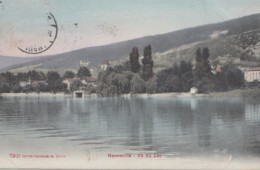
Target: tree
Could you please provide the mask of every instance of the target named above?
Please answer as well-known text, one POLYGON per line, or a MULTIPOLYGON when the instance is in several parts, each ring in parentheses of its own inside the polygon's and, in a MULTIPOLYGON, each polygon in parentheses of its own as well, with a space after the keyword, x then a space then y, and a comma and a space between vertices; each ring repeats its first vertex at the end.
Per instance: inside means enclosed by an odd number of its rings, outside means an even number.
POLYGON ((130 67, 132 72, 136 73, 138 72, 140 68, 139 59, 139 54, 138 49, 137 47, 133 47, 132 52, 130 54, 130 67))
POLYGON ((225 76, 226 83, 229 88, 240 88, 244 83, 244 76, 241 70, 237 68, 237 67, 233 65, 228 65, 230 66, 227 66, 222 69, 225 76))
POLYGON ((63 85, 62 86, 61 78, 58 72, 53 71, 49 71, 47 74, 47 81, 49 89, 50 90, 54 92, 55 92, 61 89, 63 85))
POLYGON ((21 92, 22 91, 22 87, 19 86, 19 84, 15 84, 12 89, 13 92, 16 93, 21 92))
POLYGON ((192 72, 192 66, 191 61, 188 61, 188 62, 184 60, 181 60, 180 64, 179 65, 179 69, 178 73, 181 75, 187 73, 188 72, 192 72))
POLYGON ((121 65, 118 65, 114 66, 114 68, 117 72, 130 71, 131 70, 130 66, 130 62, 128 61, 123 62, 121 65))
POLYGON ((124 73, 123 71, 121 75, 120 73, 119 80, 119 88, 121 93, 126 94, 130 93, 130 87, 131 89, 130 82, 131 80, 134 75, 132 72, 128 71, 124 71, 124 73))
POLYGON ((39 92, 44 92, 48 91, 48 85, 46 85, 46 84, 42 82, 43 83, 40 83, 35 86, 33 86, 34 91, 39 92))
POLYGON ((172 67, 172 73, 176 75, 179 75, 179 69, 180 71, 179 66, 177 63, 174 63, 172 67))
POLYGON ((182 91, 188 92, 191 88, 193 85, 194 80, 194 76, 192 71, 187 71, 189 72, 186 72, 182 74, 181 75, 180 79, 181 81, 182 91))
POLYGON ((71 91, 74 91, 79 90, 80 86, 82 86, 82 82, 79 80, 75 81, 71 84, 71 91))
POLYGON ((215 83, 212 79, 207 76, 203 76, 201 80, 196 82, 196 87, 198 88, 199 92, 207 93, 215 91, 215 83))
POLYGON ((163 70, 158 73, 157 76, 157 88, 158 86, 157 92, 161 93, 166 92, 181 92, 182 90, 182 86, 181 81, 178 74, 173 74, 173 70, 172 68, 168 68, 168 69, 163 70))
POLYGON ((14 73, 8 72, 4 73, 3 75, 6 81, 7 84, 8 82, 8 86, 11 90, 12 88, 16 83, 16 80, 14 75, 12 74, 14 73))
POLYGON ((30 71, 29 71, 27 75, 29 76, 31 80, 44 80, 45 78, 45 76, 43 72, 38 72, 34 70, 30 71))
POLYGON ((30 85, 26 85, 22 90, 22 92, 27 93, 32 92, 34 90, 32 86, 30 85))
MULTIPOLYGON (((180 80, 181 80, 182 91, 186 91, 185 92, 189 91, 193 84, 194 78, 192 70, 192 66, 191 61, 186 61, 182 60, 180 63, 178 68, 179 68, 178 72, 180 80)), ((175 70, 174 72, 176 72, 175 70)))
POLYGON ((130 83, 131 85, 131 92, 134 93, 145 93, 146 89, 146 84, 144 80, 143 80, 139 74, 135 74, 130 83))
POLYGON ((215 85, 212 85, 213 82, 214 84, 214 78, 212 73, 211 72, 211 68, 208 60, 210 55, 209 50, 207 47, 202 48, 204 49, 199 48, 197 49, 196 54, 196 63, 195 67, 194 76, 195 80, 194 81, 194 85, 198 88, 199 92, 209 92, 214 90, 215 85))
POLYGON ((147 93, 152 94, 157 92, 158 87, 157 76, 153 76, 153 78, 149 79, 146 84, 147 93))
POLYGON ((157 80, 157 92, 161 92, 159 93, 166 92, 176 92, 189 91, 192 86, 194 79, 193 73, 192 70, 192 65, 190 61, 187 62, 187 61, 182 60, 179 64, 175 63, 173 65, 171 68, 169 68, 162 70, 156 74, 157 80))
POLYGON ((17 81, 28 81, 29 77, 28 73, 21 73, 19 72, 16 77, 17 81))
POLYGON ((166 85, 167 91, 172 92, 181 92, 182 90, 182 83, 179 77, 174 75, 172 76, 171 76, 167 78, 165 83, 166 85))
POLYGON ((121 93, 120 89, 119 88, 119 84, 120 74, 114 72, 110 74, 109 74, 107 78, 107 83, 109 86, 109 88, 113 87, 111 93, 113 95, 117 95, 121 93))
POLYGON ((69 78, 74 78, 75 77, 75 73, 71 71, 66 71, 63 76, 62 78, 64 79, 69 78))
MULTIPOLYGON (((3 88, 5 87, 3 86, 7 86, 7 83, 3 73, 1 74, 0 75, 0 93, 4 92, 6 88, 7 87, 3 88)), ((9 90, 10 92, 10 89, 9 90)))
POLYGON ((11 89, 10 88, 7 84, 4 84, 0 86, 0 92, 3 93, 9 93, 11 89))
POLYGON ((211 73, 211 69, 208 58, 209 58, 209 49, 206 47, 204 47, 201 51, 201 48, 198 48, 196 52, 196 58, 195 73, 195 77, 197 80, 201 80, 204 76, 212 74, 211 73))
POLYGON ((89 77, 91 77, 91 74, 88 68, 84 67, 80 67, 77 74, 80 78, 89 77))
POLYGON ((150 45, 148 45, 148 46, 144 48, 144 58, 142 59, 143 69, 143 74, 142 72, 143 76, 142 74, 144 80, 147 81, 148 79, 153 77, 153 67, 154 63, 152 59, 152 50, 150 45))

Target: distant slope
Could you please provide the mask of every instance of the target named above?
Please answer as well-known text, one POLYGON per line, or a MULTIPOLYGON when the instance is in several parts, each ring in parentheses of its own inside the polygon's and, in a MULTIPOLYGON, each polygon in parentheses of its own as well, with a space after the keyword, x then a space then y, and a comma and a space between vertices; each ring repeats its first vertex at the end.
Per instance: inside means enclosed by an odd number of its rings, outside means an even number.
POLYGON ((42 57, 39 59, 21 64, 10 66, 1 70, 8 70, 21 67, 28 65, 41 65, 41 69, 58 69, 62 68, 71 69, 78 69, 79 60, 90 60, 90 67, 94 67, 98 65, 105 60, 118 60, 127 58, 133 46, 137 46, 141 55, 142 55, 142 51, 145 45, 151 44, 153 52, 162 52, 178 47, 182 45, 208 40, 210 35, 215 31, 224 30, 228 30, 228 36, 236 35, 246 31, 254 30, 260 28, 260 13, 224 22, 185 29, 164 34, 152 36, 149 36, 132 40, 122 42, 103 46, 93 47, 81 49, 78 50, 56 55, 42 57))
POLYGON ((32 57, 28 57, 24 58, 18 57, 2 56, 0 56, 0 69, 13 65, 17 64, 26 63, 30 61, 36 60, 40 58, 36 57, 38 58, 32 57))

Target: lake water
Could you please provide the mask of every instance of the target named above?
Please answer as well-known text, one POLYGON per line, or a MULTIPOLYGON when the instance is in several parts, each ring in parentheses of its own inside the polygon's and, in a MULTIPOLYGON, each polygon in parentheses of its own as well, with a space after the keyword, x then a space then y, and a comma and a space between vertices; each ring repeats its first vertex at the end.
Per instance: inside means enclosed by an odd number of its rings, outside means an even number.
POLYGON ((89 150, 104 154, 113 153, 155 153, 160 154, 166 157, 195 157, 204 156, 209 157, 213 156, 240 157, 260 157, 260 105, 259 98, 219 98, 197 97, 191 98, 161 97, 143 98, 139 97, 119 98, 87 98, 83 99, 43 97, 5 97, 0 99, 0 148, 3 153, 48 153, 53 152, 58 153, 67 150, 71 152, 84 152, 89 150))

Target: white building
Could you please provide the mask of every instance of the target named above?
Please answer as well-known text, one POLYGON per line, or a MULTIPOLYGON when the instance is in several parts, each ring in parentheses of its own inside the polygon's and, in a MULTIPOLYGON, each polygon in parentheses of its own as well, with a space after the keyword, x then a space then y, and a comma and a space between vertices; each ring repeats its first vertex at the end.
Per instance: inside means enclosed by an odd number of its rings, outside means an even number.
POLYGON ((20 87, 26 87, 27 85, 31 85, 31 79, 30 76, 28 81, 20 81, 19 84, 20 87))
POLYGON ((91 77, 87 77, 83 79, 82 78, 81 83, 84 85, 93 85, 95 88, 97 85, 97 78, 91 77))
POLYGON ((103 71, 108 70, 106 69, 110 66, 110 62, 107 60, 105 61, 101 64, 101 70, 105 70, 103 71))
POLYGON ((260 68, 250 68, 252 69, 248 69, 244 71, 244 78, 247 82, 260 81, 260 68))
POLYGON ((228 30, 222 30, 220 31, 215 31, 210 35, 208 36, 212 39, 216 39, 227 34, 228 34, 228 30))
POLYGON ((190 94, 194 95, 198 93, 198 89, 196 87, 192 87, 190 90, 190 94))
POLYGON ((89 65, 89 61, 86 61, 80 60, 80 64, 79 62, 80 67, 88 67, 89 65))

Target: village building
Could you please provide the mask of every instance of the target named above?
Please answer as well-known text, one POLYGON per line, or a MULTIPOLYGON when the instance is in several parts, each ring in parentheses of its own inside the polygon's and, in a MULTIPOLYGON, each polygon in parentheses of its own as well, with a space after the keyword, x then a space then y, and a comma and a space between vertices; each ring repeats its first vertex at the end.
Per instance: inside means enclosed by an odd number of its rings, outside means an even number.
POLYGON ((42 80, 43 81, 34 81, 31 83, 32 87, 37 87, 43 85, 41 86, 46 86, 49 84, 47 82, 42 80))
POLYGON ((217 39, 221 37, 223 37, 223 36, 228 34, 228 30, 222 30, 220 31, 215 31, 211 34, 208 36, 212 39, 217 39))
POLYGON ((68 79, 64 79, 63 82, 65 84, 66 84, 68 92, 69 90, 70 92, 71 88, 72 83, 73 83, 77 81, 80 81, 80 78, 66 78, 68 79))
POLYGON ((80 60, 79 64, 81 68, 82 67, 88 67, 89 65, 89 61, 86 61, 80 60))
POLYGON ((81 81, 83 85, 90 85, 97 86, 97 78, 91 77, 85 77, 87 78, 83 78, 81 81))
POLYGON ((89 85, 93 85, 95 88, 97 85, 97 78, 90 77, 86 77, 81 79, 79 78, 68 78, 63 80, 63 83, 66 84, 68 92, 69 91, 71 91, 71 87, 74 82, 79 82, 82 84, 79 86, 79 90, 81 90, 86 91, 86 87, 89 85))
POLYGON ((25 87, 29 85, 31 85, 31 79, 30 76, 28 81, 19 81, 19 86, 21 87, 25 87))
POLYGON ((104 70, 108 70, 106 69, 111 65, 109 61, 107 60, 105 61, 101 64, 101 70, 106 71, 104 70))
POLYGON ((247 82, 260 81, 260 67, 256 68, 250 68, 245 70, 244 73, 244 78, 247 82))
POLYGON ((221 73, 222 72, 221 67, 221 65, 217 65, 215 66, 211 66, 211 71, 215 76, 217 73, 221 73))

